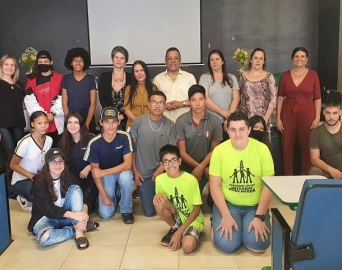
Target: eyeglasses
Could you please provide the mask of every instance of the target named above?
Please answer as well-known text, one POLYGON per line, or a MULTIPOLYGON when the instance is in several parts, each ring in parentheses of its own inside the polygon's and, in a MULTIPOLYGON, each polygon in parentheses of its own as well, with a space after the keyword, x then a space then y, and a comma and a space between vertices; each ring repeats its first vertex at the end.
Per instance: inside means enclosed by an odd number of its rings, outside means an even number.
POLYGON ((53 161, 49 161, 49 164, 53 166, 56 166, 57 164, 60 165, 64 165, 65 161, 63 160, 58 160, 60 161, 51 160, 53 161))
POLYGON ((167 159, 162 160, 162 164, 165 166, 171 164, 169 163, 174 164, 176 164, 178 162, 178 158, 173 158, 169 160, 167 159))
POLYGON ((165 102, 164 101, 160 101, 158 102, 154 100, 149 102, 151 103, 150 104, 154 106, 158 106, 156 105, 160 106, 164 106, 165 104, 165 102))

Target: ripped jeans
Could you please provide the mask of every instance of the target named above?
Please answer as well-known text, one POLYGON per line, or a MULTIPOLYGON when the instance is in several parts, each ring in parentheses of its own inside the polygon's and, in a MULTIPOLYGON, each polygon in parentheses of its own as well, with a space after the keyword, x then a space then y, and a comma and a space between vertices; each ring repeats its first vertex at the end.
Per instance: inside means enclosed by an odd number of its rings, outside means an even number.
MULTIPOLYGON (((52 219, 44 216, 36 223, 33 229, 33 232, 39 242, 41 246, 48 246, 65 241, 73 237, 75 233, 73 226, 77 224, 79 221, 70 218, 60 219, 52 219), (45 232, 49 231, 49 237, 44 241, 42 241, 45 232)), ((77 185, 71 185, 68 189, 65 198, 63 206, 66 210, 74 212, 78 212, 83 210, 83 196, 81 188, 77 185)))

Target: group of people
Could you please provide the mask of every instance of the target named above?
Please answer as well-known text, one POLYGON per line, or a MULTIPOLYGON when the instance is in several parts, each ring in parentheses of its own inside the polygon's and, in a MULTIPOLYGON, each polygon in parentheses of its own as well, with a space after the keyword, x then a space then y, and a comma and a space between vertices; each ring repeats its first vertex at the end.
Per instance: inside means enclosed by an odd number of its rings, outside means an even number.
POLYGON ((293 150, 298 139, 300 145, 302 160, 301 174, 307 174, 312 162, 311 171, 323 170, 335 178, 341 178, 341 170, 324 159, 322 154, 332 161, 340 152, 342 141, 336 134, 342 129, 339 119, 341 107, 334 103, 325 105, 326 122, 311 133, 311 129, 318 127, 321 105, 319 82, 316 72, 305 68, 309 53, 302 47, 295 48, 291 57, 294 67, 281 76, 278 92, 273 74, 265 71, 266 57, 264 50, 257 48, 251 53, 249 69, 237 77, 227 72, 225 60, 221 50, 212 50, 208 57, 209 72, 201 76, 198 85, 192 74, 180 69, 181 55, 177 48, 172 47, 167 50, 165 57, 166 71, 159 74, 152 81, 146 64, 140 60, 133 62, 132 73, 124 71, 128 58, 128 50, 118 45, 111 52, 113 71, 102 73, 98 85, 94 76, 84 71, 90 66, 90 56, 84 48, 75 48, 68 51, 64 65, 73 72, 63 76, 54 70, 51 54, 47 51, 39 51, 32 73, 28 75, 26 88, 18 81, 19 71, 14 56, 6 55, 0 59, 0 136, 11 160, 7 173, 18 201, 24 210, 32 211, 29 227, 43 247, 75 237, 79 250, 90 246, 84 232, 96 229, 100 225, 89 220, 88 212, 94 209, 98 198, 98 213, 101 218, 109 218, 114 215, 118 204, 125 224, 134 223, 132 195, 135 184, 139 191, 144 215, 151 216, 157 214, 171 227, 160 243, 175 250, 181 247, 186 254, 197 248, 204 221, 201 210, 203 189, 209 180, 212 211, 212 240, 215 247, 230 254, 242 244, 254 252, 264 252, 270 244, 270 220, 268 209, 273 195, 262 185, 261 177, 274 175, 271 146, 266 130, 272 114, 277 105, 277 127, 282 132, 285 175, 293 175, 293 150), (23 103, 29 112, 32 132, 24 136, 23 103), (97 136, 95 116, 97 89, 102 109, 99 121, 101 131, 97 136), (333 139, 329 152, 325 150, 326 137, 330 134, 333 139))

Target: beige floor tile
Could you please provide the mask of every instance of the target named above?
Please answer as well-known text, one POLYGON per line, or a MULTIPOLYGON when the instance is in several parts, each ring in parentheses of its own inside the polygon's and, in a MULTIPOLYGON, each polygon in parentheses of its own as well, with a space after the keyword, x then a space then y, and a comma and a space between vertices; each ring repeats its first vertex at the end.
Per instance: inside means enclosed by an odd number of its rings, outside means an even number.
POLYGON ((128 244, 159 244, 161 239, 168 231, 169 230, 169 226, 163 221, 161 219, 157 220, 153 219, 154 220, 150 220, 143 222, 136 222, 132 228, 130 235, 129 234, 128 244))
POLYGON ((73 269, 119 269, 123 254, 125 249, 125 245, 101 246, 95 246, 90 243, 90 247, 85 250, 78 250, 75 245, 71 251, 66 258, 60 270, 73 269))
POLYGON ((271 247, 268 248, 265 253, 260 254, 256 254, 250 251, 246 248, 242 246, 235 252, 236 259, 239 267, 242 268, 254 267, 254 268, 258 267, 262 268, 262 267, 271 265, 271 247))
POLYGON ((125 224, 121 221, 118 221, 114 222, 110 225, 106 226, 102 226, 102 222, 100 226, 97 230, 87 233, 85 233, 85 235, 88 239, 91 245, 109 245, 126 244, 131 230, 132 229, 132 225, 127 225, 125 224))
POLYGON ((182 250, 179 250, 179 268, 182 269, 194 268, 195 267, 200 268, 204 268, 206 269, 212 267, 212 268, 223 267, 237 268, 238 266, 237 261, 234 254, 230 254, 228 255, 221 252, 214 248, 211 243, 201 243, 198 249, 194 252, 188 255, 185 255, 182 250))
POLYGON ((27 232, 27 226, 31 217, 31 212, 27 212, 23 211, 19 205, 15 205, 10 211, 11 228, 15 228, 13 227, 25 229, 27 232))
POLYGON ((60 269, 66 257, 70 251, 71 247, 64 246, 62 247, 60 246, 32 248, 33 247, 21 247, 14 255, 5 266, 3 270, 41 269, 47 269, 51 270, 56 269, 60 269))
POLYGON ((15 206, 19 206, 18 202, 16 201, 18 200, 11 199, 7 200, 9 201, 9 208, 10 210, 14 208, 15 206))
POLYGON ((127 245, 122 262, 120 269, 163 269, 178 268, 178 252, 172 252, 167 248, 163 247, 159 244, 151 244, 149 245, 127 245))
POLYGON ((0 259, 0 269, 2 269, 11 259, 20 248, 21 247, 21 243, 18 241, 13 241, 6 250, 1 254, 0 259))

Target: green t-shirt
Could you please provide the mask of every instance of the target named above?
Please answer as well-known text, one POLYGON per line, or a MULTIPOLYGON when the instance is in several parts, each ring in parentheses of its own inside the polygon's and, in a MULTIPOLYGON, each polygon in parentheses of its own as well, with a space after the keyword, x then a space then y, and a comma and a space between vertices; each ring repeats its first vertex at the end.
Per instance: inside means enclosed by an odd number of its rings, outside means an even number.
MULTIPOLYGON (((184 223, 193 210, 193 205, 202 205, 202 200, 197 179, 192 175, 184 171, 183 174, 177 178, 172 178, 167 175, 167 173, 163 173, 156 178, 156 194, 165 194, 169 200, 176 208, 181 219, 182 223, 184 223)), ((200 231, 202 231, 204 224, 204 217, 201 211, 196 219, 192 222, 190 226, 192 225, 196 227, 200 231)))
POLYGON ((218 176, 222 178, 222 189, 225 200, 235 205, 244 206, 253 206, 259 203, 262 187, 263 187, 261 177, 274 175, 274 166, 272 157, 267 145, 250 138, 247 147, 242 151, 238 151, 233 148, 230 140, 220 144, 214 150, 211 157, 209 171, 209 175, 218 176))

